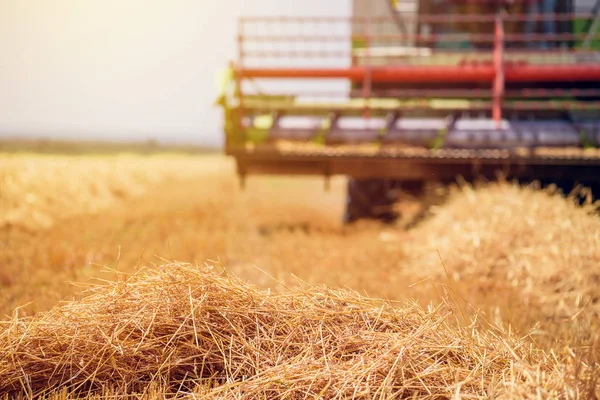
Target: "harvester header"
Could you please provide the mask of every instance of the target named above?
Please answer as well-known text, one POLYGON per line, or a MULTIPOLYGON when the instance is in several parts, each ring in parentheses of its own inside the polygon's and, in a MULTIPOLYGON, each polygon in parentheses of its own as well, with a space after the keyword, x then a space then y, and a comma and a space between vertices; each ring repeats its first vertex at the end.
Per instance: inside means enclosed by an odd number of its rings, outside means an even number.
POLYGON ((231 64, 232 89, 221 97, 225 117, 226 153, 236 158, 239 176, 250 174, 293 174, 348 175, 352 180, 389 181, 410 186, 432 180, 451 181, 460 176, 468 180, 482 176, 493 179, 501 170, 507 177, 598 185, 600 181, 600 42, 600 5, 588 0, 558 2, 545 0, 480 1, 390 0, 354 0, 351 17, 330 16, 308 17, 244 17, 239 20, 237 59, 231 64))

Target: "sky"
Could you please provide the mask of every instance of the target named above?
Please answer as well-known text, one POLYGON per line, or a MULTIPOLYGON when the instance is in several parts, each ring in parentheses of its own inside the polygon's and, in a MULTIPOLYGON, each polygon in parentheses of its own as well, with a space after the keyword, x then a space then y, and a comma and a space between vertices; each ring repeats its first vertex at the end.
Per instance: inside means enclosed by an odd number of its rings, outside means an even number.
POLYGON ((222 111, 212 105, 217 94, 215 75, 229 60, 235 58, 237 18, 242 15, 350 15, 351 0, 227 0, 0 0, 0 138, 14 137, 135 141, 153 139, 166 143, 188 143, 213 146, 222 144, 222 111))

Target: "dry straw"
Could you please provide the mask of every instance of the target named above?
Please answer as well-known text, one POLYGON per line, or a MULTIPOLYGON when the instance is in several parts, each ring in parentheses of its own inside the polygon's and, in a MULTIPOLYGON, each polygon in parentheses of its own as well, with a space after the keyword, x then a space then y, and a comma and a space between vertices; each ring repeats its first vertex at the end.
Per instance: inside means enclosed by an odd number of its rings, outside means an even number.
POLYGON ((50 228, 60 219, 83 213, 97 212, 117 204, 122 200, 130 199, 144 194, 155 185, 175 179, 195 179, 222 169, 223 164, 214 162, 215 158, 211 156, 193 157, 184 157, 170 154, 147 156, 124 154, 109 156, 77 156, 26 154, 0 154, 0 188, 0 229, 10 225, 36 230, 42 228, 50 228))
POLYGON ((353 292, 299 284, 296 288, 277 294, 257 289, 215 267, 172 263, 150 269, 142 269, 126 279, 93 287, 90 294, 80 301, 64 303, 48 312, 24 319, 16 315, 2 325, 0 332, 0 393, 30 397, 49 392, 65 390, 72 394, 88 395, 97 391, 125 394, 160 386, 162 394, 175 393, 206 398, 262 399, 267 398, 357 398, 366 399, 399 398, 480 398, 484 397, 519 398, 581 397, 584 388, 565 363, 532 348, 526 338, 518 338, 497 328, 482 328, 457 318, 444 303, 424 309, 412 302, 396 305, 363 297, 353 292))
POLYGON ((476 189, 466 186, 452 195, 446 204, 433 211, 434 215, 411 233, 415 240, 405 247, 409 260, 402 267, 416 279, 423 276, 444 277, 446 272, 440 267, 440 253, 449 274, 456 282, 465 281, 472 287, 485 288, 493 292, 513 290, 519 295, 522 304, 536 303, 544 317, 556 320, 586 317, 588 323, 597 324, 600 317, 600 225, 595 205, 580 206, 549 189, 544 191, 505 183, 499 183, 476 189))

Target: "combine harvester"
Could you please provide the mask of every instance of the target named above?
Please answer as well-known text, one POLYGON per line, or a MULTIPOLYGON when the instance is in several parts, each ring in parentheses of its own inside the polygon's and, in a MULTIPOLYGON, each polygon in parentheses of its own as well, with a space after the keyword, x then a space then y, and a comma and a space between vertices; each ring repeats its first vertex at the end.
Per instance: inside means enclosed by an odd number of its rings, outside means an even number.
POLYGON ((344 174, 349 177, 345 223, 364 218, 395 220, 392 208, 400 188, 418 194, 427 182, 450 183, 461 177, 465 180, 496 179, 499 175, 524 182, 554 183, 568 192, 578 184, 600 191, 600 0, 557 1, 555 13, 530 13, 529 0, 494 1, 474 0, 353 0, 351 17, 247 17, 239 20, 238 59, 229 66, 230 79, 218 102, 224 109, 227 154, 235 158, 242 183, 249 174, 321 175, 327 177, 344 174))

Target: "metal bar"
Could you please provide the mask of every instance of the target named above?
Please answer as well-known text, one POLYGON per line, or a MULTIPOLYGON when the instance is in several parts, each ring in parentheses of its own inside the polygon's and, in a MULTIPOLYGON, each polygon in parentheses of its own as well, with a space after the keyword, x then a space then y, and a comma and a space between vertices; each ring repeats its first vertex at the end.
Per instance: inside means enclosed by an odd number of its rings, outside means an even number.
MULTIPOLYGON (((494 75, 493 66, 452 66, 448 67, 432 66, 391 66, 389 67, 371 67, 371 74, 372 82, 446 82, 450 81, 461 82, 490 82, 494 75)), ((360 66, 345 68, 245 68, 240 71, 243 78, 316 78, 349 79, 358 82, 364 80, 367 68, 360 66)))
POLYGON ((600 80, 600 63, 593 65, 551 65, 547 66, 543 65, 505 66, 505 78, 507 82, 532 82, 553 81, 557 82, 562 81, 589 81, 600 80))
POLYGON ((240 132, 243 132, 244 136, 243 140, 246 141, 246 131, 243 127, 244 113, 244 105, 243 84, 242 86, 243 77, 242 73, 244 66, 244 23, 240 20, 238 24, 238 64, 233 70, 235 79, 235 96, 239 103, 239 108, 235 111, 237 115, 237 125, 240 132))
MULTIPOLYGON (((425 89, 401 90, 378 90, 376 93, 378 97, 426 97, 449 98, 470 98, 491 97, 493 93, 492 89, 474 89, 470 90, 438 89, 425 89)), ((516 90, 504 90, 504 98, 514 97, 531 98, 541 97, 545 98, 554 97, 600 97, 600 89, 525 89, 516 90)), ((339 92, 337 95, 343 95, 339 92)))
POLYGON ((504 35, 502 18, 498 12, 496 17, 495 26, 495 32, 494 61, 494 66, 495 74, 493 88, 493 118, 500 127, 502 117, 502 101, 504 89, 504 70, 503 53, 504 35))
MULTIPOLYGON (((317 113, 327 113, 332 111, 358 113, 362 112, 364 117, 365 103, 340 102, 334 103, 304 103, 284 104, 253 102, 247 101, 244 110, 249 111, 257 111, 262 113, 274 110, 283 111, 295 115, 307 115, 311 116, 317 113)), ((402 110, 427 110, 450 111, 483 111, 492 109, 496 104, 492 101, 463 101, 443 103, 424 100, 414 100, 406 103, 400 102, 387 104, 369 103, 370 112, 386 112, 402 110)), ((501 109, 508 110, 531 110, 535 111, 548 110, 600 110, 600 104, 591 102, 571 101, 504 101, 501 105, 501 109)))
POLYGON ((586 55, 597 55, 600 53, 595 50, 569 49, 548 49, 526 48, 521 48, 517 49, 506 49, 505 54, 514 56, 521 55, 525 57, 528 55, 535 55, 542 54, 552 56, 563 56, 586 55))
MULTIPOLYGON (((340 149, 334 146, 316 147, 307 148, 301 146, 297 148, 293 146, 289 147, 284 150, 276 147, 257 147, 250 155, 243 147, 231 152, 237 156, 258 159, 277 159, 284 157, 290 160, 299 160, 307 158, 319 159, 323 161, 329 158, 336 158, 360 161, 370 159, 402 159, 425 160, 429 162, 460 162, 470 159, 479 159, 484 163, 489 162, 494 163, 502 159, 525 160, 530 163, 538 163, 543 166, 545 161, 553 161, 571 163, 594 164, 600 168, 600 149, 586 149, 573 147, 569 148, 543 148, 535 154, 528 152, 513 152, 508 149, 429 149, 422 147, 411 147, 382 145, 375 149, 370 149, 364 146, 346 146, 340 149)), ((596 178, 600 180, 600 173, 596 178)))
POLYGON ((534 111, 547 110, 591 110, 589 111, 600 110, 600 104, 596 103, 572 101, 549 101, 545 102, 521 101, 512 101, 510 102, 505 102, 502 108, 514 110, 530 110, 534 111))
MULTIPOLYGON (((393 97, 400 98, 418 98, 423 97, 427 98, 431 97, 438 98, 469 98, 492 97, 492 88, 489 89, 471 89, 467 90, 457 89, 391 89, 377 90, 372 97, 385 98, 393 97)), ((600 97, 600 89, 541 89, 525 88, 514 90, 505 90, 505 98, 513 97, 534 98, 541 97, 545 98, 554 97, 600 97)), ((269 97, 269 96, 294 97, 322 98, 326 97, 333 98, 347 98, 349 93, 346 91, 299 91, 290 92, 269 92, 268 96, 261 92, 246 92, 245 97, 247 98, 255 95, 269 97)), ((350 97, 361 97, 362 91, 350 91, 350 97)))
MULTIPOLYGON (((306 115, 311 116, 316 113, 327 114, 330 112, 347 112, 357 114, 361 113, 365 109, 364 99, 360 98, 353 101, 324 103, 311 102, 281 103, 277 104, 272 102, 246 101, 245 110, 254 110, 262 113, 274 110, 289 112, 294 115, 306 115)), ((449 101, 445 102, 439 101, 432 101, 421 99, 417 99, 405 101, 397 101, 393 100, 389 102, 371 102, 369 109, 372 111, 381 111, 386 112, 401 110, 431 110, 431 109, 444 111, 471 110, 490 110, 492 105, 491 101, 449 101)))
MULTIPOLYGON (((421 34, 380 34, 378 35, 372 35, 372 39, 376 39, 384 41, 395 42, 405 39, 414 39, 423 42, 433 42, 437 40, 454 41, 462 40, 466 38, 472 41, 487 42, 492 42, 495 35, 485 34, 431 34, 426 36, 421 34)), ((297 42, 301 41, 320 42, 346 42, 355 39, 364 39, 364 35, 319 35, 315 34, 309 35, 267 35, 262 34, 258 35, 248 35, 244 36, 244 40, 259 42, 297 42)))
POLYGON ((557 22, 564 21, 571 21, 582 18, 589 17, 592 13, 556 13, 542 14, 532 15, 525 13, 519 14, 509 14, 504 17, 505 22, 524 22, 532 19, 538 21, 553 20, 557 22))
POLYGON ((386 89, 382 90, 376 90, 374 96, 380 98, 392 97, 399 98, 427 98, 431 97, 444 98, 470 98, 491 97, 492 93, 492 89, 474 89, 470 90, 452 89, 386 89))
POLYGON ((250 51, 244 51, 244 56, 249 57, 254 57, 263 58, 267 57, 276 58, 296 58, 294 57, 302 58, 319 57, 323 58, 344 57, 349 57, 352 55, 352 51, 345 50, 337 51, 294 51, 258 50, 252 50, 250 51))
MULTIPOLYGON (((576 39, 585 39, 587 34, 579 33, 580 34, 572 33, 557 33, 555 34, 506 34, 505 36, 506 40, 514 41, 518 42, 519 41, 527 42, 531 41, 548 40, 564 41, 576 39)), ((600 35, 598 34, 591 36, 597 39, 600 35)))
MULTIPOLYGON (((428 57, 434 57, 455 56, 459 54, 467 56, 481 56, 482 58, 490 55, 488 51, 484 51, 477 49, 462 49, 434 50, 427 48, 414 50, 412 53, 407 49, 403 54, 402 50, 391 49, 384 47, 370 49, 370 58, 377 57, 387 58, 414 57, 419 56, 428 59, 428 57)), ((353 55, 360 57, 364 57, 361 53, 366 52, 362 48, 354 51, 348 50, 339 50, 335 51, 323 50, 244 50, 243 56, 247 57, 266 58, 264 57, 277 58, 292 58, 296 57, 303 58, 319 57, 323 58, 346 57, 353 55)), ((557 50, 549 49, 545 50, 535 49, 506 50, 504 54, 509 54, 514 56, 521 55, 525 56, 531 54, 542 54, 550 56, 579 55, 585 55, 598 54, 598 51, 590 50, 557 50)))
MULTIPOLYGON (((305 50, 301 51, 291 50, 287 51, 283 50, 258 50, 244 51, 243 56, 247 58, 282 58, 286 59, 293 58, 321 58, 326 59, 356 56, 358 58, 364 59, 364 48, 357 51, 350 51, 346 50, 334 51, 319 51, 305 50)), ((373 47, 369 54, 370 58, 378 57, 383 58, 415 58, 418 56, 425 60, 432 58, 441 58, 445 56, 456 56, 460 54, 465 56, 471 56, 484 58, 490 55, 488 51, 483 51, 475 49, 460 49, 441 51, 424 50, 421 55, 416 51, 412 54, 407 51, 405 55, 400 52, 394 53, 383 47, 373 50, 373 47)), ((537 54, 544 55, 547 60, 555 56, 596 55, 599 51, 587 50, 575 50, 577 51, 528 49, 526 52, 523 50, 505 50, 504 53, 515 57, 522 54, 524 58, 528 55, 537 54)))
MULTIPOLYGON (((459 54, 485 57, 490 55, 489 51, 485 51, 478 49, 443 49, 417 48, 416 50, 410 49, 405 50, 385 47, 371 48, 370 57, 411 57, 420 56, 424 58, 431 57, 455 56, 459 54)), ((325 50, 244 50, 243 55, 246 57, 257 57, 261 58, 265 57, 282 58, 301 57, 305 58, 316 57, 328 58, 335 57, 345 57, 353 55, 362 57, 363 48, 353 50, 339 50, 335 51, 325 50)), ((525 57, 532 54, 541 54, 550 56, 581 55, 598 55, 598 50, 564 49, 535 49, 537 48, 525 49, 506 49, 505 54, 514 56, 521 55, 525 57)))
POLYGON ((365 19, 364 22, 365 41, 366 55, 365 61, 366 61, 364 78, 363 85, 363 97, 365 101, 365 106, 363 114, 363 118, 369 118, 370 115, 369 110, 369 99, 371 94, 372 78, 372 72, 370 60, 370 38, 371 28, 369 19, 365 19))
MULTIPOLYGON (((361 23, 362 16, 338 17, 334 16, 246 16, 239 18, 246 23, 260 24, 269 23, 293 23, 310 22, 333 23, 361 23)), ((452 20, 456 22, 493 22, 494 18, 493 16, 483 14, 475 15, 461 14, 452 15, 452 20)), ((447 22, 448 18, 446 15, 422 14, 426 22, 447 22)), ((374 23, 381 23, 383 22, 394 23, 394 16, 378 15, 371 18, 374 23)), ((407 20, 414 20, 418 17, 411 13, 397 13, 407 20)))
MULTIPOLYGON (((471 42, 482 43, 493 43, 495 36, 494 34, 471 34, 467 33, 453 34, 432 34, 426 35, 414 33, 416 34, 388 34, 372 35, 372 39, 375 39, 383 41, 396 42, 400 40, 411 39, 424 43, 435 42, 441 40, 448 42, 467 40, 471 42)), ((266 35, 263 34, 259 35, 245 35, 243 40, 259 42, 297 42, 301 41, 314 42, 345 42, 355 39, 364 39, 364 35, 266 35)), ((589 35, 582 33, 563 33, 547 34, 533 33, 531 34, 506 34, 504 39, 515 42, 525 42, 547 40, 564 41, 576 39, 585 40, 589 35)), ((592 39, 600 38, 600 34, 591 35, 592 39)))
MULTIPOLYGON (((356 16, 343 17, 333 16, 244 16, 239 20, 250 24, 303 22, 336 23, 359 23, 362 17, 356 16)), ((562 13, 545 15, 541 14, 534 17, 539 20, 551 19, 560 20, 571 20, 587 18, 592 18, 595 16, 593 12, 574 12, 572 13, 562 13)), ((495 18, 494 15, 487 14, 452 14, 451 19, 455 22, 493 22, 495 18)), ((447 22, 449 18, 448 15, 422 14, 418 16, 411 13, 400 13, 405 20, 413 20, 420 19, 424 22, 441 23, 447 22)), ((504 21, 525 21, 532 17, 526 13, 510 14, 504 17, 504 21)), ((377 23, 386 22, 393 23, 394 19, 392 16, 372 16, 372 22, 377 23)), ((480 0, 486 2, 490 0, 480 0)))
MULTIPOLYGON (((397 66, 371 67, 371 76, 372 82, 490 82, 495 77, 494 67, 489 65, 480 65, 476 66, 397 66)), ((571 81, 589 81, 600 80, 600 64, 590 65, 505 65, 505 82, 571 81)), ((365 67, 359 66, 345 68, 240 68, 240 75, 244 78, 292 78, 297 79, 316 78, 348 79, 358 82, 363 81, 367 72, 365 67)))
POLYGON ((252 174, 270 174, 333 175, 346 175, 358 177, 367 177, 414 178, 432 180, 441 178, 454 179, 459 175, 473 179, 472 162, 480 163, 481 168, 478 174, 495 178, 496 171, 503 168, 506 164, 525 167, 525 169, 513 169, 511 176, 531 176, 539 178, 576 178, 583 181, 600 182, 600 158, 588 158, 584 155, 557 157, 515 157, 508 152, 498 151, 487 152, 478 151, 466 152, 461 150, 447 152, 436 150, 420 157, 400 154, 388 157, 377 154, 373 156, 349 155, 340 154, 335 156, 306 153, 292 154, 236 154, 237 163, 243 163, 246 172, 252 174))
POLYGON ((600 97, 600 89, 523 89, 519 91, 506 91, 505 96, 534 97, 569 97, 573 96, 580 97, 600 97))

